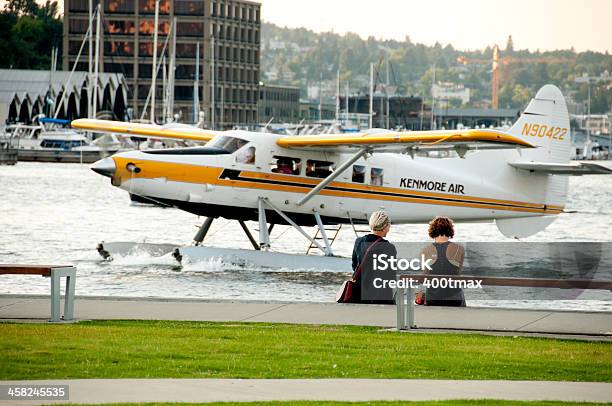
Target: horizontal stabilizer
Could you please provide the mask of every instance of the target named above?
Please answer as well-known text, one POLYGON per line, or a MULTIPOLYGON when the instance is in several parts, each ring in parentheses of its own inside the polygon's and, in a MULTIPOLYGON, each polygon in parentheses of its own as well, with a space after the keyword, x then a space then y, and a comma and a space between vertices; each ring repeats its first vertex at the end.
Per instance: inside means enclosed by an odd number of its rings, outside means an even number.
POLYGON ((569 175, 574 176, 598 174, 612 174, 612 168, 597 163, 585 162, 561 163, 531 162, 511 162, 508 164, 516 168, 544 174, 563 175, 569 175))

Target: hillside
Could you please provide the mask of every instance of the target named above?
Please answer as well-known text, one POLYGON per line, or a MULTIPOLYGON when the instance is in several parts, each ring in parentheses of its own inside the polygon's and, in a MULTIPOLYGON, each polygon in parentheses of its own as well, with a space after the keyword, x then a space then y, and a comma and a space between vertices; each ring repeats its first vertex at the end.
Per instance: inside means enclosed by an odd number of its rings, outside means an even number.
MULTIPOLYGON (((439 44, 432 46, 414 43, 407 36, 404 41, 378 40, 372 37, 365 40, 355 34, 316 33, 302 28, 284 28, 268 23, 262 23, 261 78, 265 83, 301 86, 305 98, 309 86, 317 88, 322 81, 323 95, 334 96, 337 70, 341 71, 342 89, 347 79, 351 85, 351 91, 366 92, 369 79, 369 64, 375 63, 377 68, 376 82, 380 83, 386 81, 386 68, 382 63, 386 54, 390 62, 390 84, 397 87, 400 94, 430 95, 434 61, 436 65, 436 82, 446 82, 460 84, 471 89, 471 99, 468 105, 481 105, 490 100, 492 47, 474 51, 459 51, 448 45, 443 47, 439 44), (465 65, 458 62, 459 56, 478 61, 465 65)), ((587 74, 597 76, 606 71, 612 72, 612 55, 593 52, 576 53, 572 50, 562 50, 551 52, 532 52, 525 50, 514 50, 511 44, 500 44, 502 58, 513 58, 514 63, 503 65, 500 90, 500 107, 522 107, 534 94, 539 87, 548 83, 553 83, 560 87, 578 103, 587 101, 588 85, 574 82, 575 77, 587 74)), ((592 85, 592 113, 602 113, 610 111, 612 106, 612 82, 605 81, 592 85)))

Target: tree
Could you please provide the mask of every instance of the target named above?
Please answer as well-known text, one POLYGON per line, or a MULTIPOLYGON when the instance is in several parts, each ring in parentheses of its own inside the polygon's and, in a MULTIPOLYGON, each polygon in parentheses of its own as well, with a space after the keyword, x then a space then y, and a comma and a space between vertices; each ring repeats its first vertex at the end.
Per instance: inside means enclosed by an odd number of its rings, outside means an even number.
POLYGON ((59 16, 59 9, 58 2, 47 0, 45 4, 41 6, 37 4, 35 0, 10 0, 5 5, 4 9, 0 14, 0 55, 4 56, 0 61, 0 67, 5 68, 36 69, 49 69, 51 62, 51 52, 54 47, 58 47, 61 53, 62 35, 62 22, 59 16))

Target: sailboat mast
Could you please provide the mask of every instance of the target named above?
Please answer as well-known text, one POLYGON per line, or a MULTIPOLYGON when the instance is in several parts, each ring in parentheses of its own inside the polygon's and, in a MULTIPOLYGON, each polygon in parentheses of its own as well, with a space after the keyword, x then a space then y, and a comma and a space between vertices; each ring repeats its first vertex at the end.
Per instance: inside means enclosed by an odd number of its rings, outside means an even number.
POLYGON ((168 103, 167 114, 168 114, 168 118, 167 122, 170 122, 174 120, 174 107, 175 85, 176 56, 176 32, 177 18, 174 16, 172 26, 172 39, 170 57, 170 62, 168 76, 168 85, 169 87, 168 91, 169 95, 167 103, 168 103))
POLYGON ((93 102, 92 91, 93 89, 92 84, 93 76, 92 78, 93 68, 93 0, 89 0, 89 34, 88 38, 89 42, 88 51, 88 87, 87 96, 88 118, 92 118, 92 100, 93 102))
POLYGON ((211 38, 211 128, 215 130, 215 95, 216 91, 215 84, 215 44, 214 35, 211 38))
POLYGON ((369 128, 373 128, 373 104, 374 82, 374 65, 372 62, 370 65, 370 78, 369 99, 369 128))
POLYGON ((99 71, 100 47, 101 13, 101 7, 99 3, 97 7, 96 30, 95 58, 94 65, 94 79, 93 98, 92 115, 95 120, 97 113, 98 88, 99 76, 99 71))
POLYGON ((194 124, 198 123, 199 103, 199 74, 200 56, 199 54, 200 44, 201 43, 197 42, 196 47, 196 57, 195 76, 193 92, 193 122, 194 124))
POLYGON ((159 15, 159 8, 160 0, 155 0, 154 35, 153 54, 152 71, 151 96, 151 108, 150 119, 153 124, 155 124, 155 113, 156 91, 157 62, 158 33, 159 15))

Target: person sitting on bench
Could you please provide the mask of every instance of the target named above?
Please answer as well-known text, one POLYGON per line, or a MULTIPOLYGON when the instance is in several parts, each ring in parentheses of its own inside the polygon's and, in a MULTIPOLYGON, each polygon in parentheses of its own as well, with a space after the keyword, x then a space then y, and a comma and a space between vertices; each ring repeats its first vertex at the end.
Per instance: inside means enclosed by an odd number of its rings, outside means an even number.
MULTIPOLYGON (((454 226, 452 220, 446 217, 436 217, 429 224, 428 235, 435 241, 423 249, 422 253, 425 259, 431 259, 431 271, 425 271, 425 273, 436 275, 460 275, 462 270, 465 252, 463 247, 448 240, 454 237, 454 226)), ((425 305, 436 306, 466 306, 463 292, 461 288, 438 287, 434 288, 431 287, 425 290, 425 305)))

